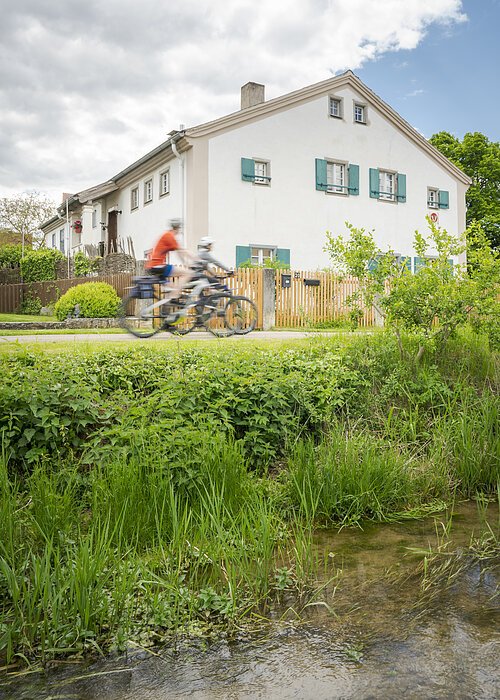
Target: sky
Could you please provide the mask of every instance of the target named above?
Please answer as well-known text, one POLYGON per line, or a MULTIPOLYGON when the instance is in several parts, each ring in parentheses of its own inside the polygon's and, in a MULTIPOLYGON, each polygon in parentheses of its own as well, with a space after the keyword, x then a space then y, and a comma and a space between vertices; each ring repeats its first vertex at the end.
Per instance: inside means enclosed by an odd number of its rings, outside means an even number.
POLYGON ((63 192, 74 193, 107 180, 167 139, 170 130, 200 124, 239 110, 241 86, 249 81, 265 84, 267 100, 323 80, 350 69, 426 138, 443 129, 461 138, 468 131, 481 131, 492 141, 500 141, 500 96, 498 74, 500 70, 500 0, 234 0, 16 0, 0 0, 0 198, 35 189, 60 204, 63 192))

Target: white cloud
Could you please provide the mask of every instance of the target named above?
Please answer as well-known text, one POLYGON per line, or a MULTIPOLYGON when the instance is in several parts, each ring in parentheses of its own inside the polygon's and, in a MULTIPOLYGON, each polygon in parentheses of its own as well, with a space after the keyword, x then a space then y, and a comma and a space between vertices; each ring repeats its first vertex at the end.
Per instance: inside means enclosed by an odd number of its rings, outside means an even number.
POLYGON ((58 198, 62 191, 75 191, 107 179, 165 139, 167 132, 183 123, 188 127, 239 109, 239 87, 250 80, 266 84, 267 99, 318 81, 347 68, 355 69, 389 51, 416 48, 430 25, 464 22, 460 0, 385 0, 384 4, 366 0, 214 0, 204 3, 199 0, 142 0, 141 4, 127 0, 68 0, 64 3, 41 3, 37 0, 24 0, 2 9, 3 36, 0 51, 0 194, 31 188, 41 189, 58 198))

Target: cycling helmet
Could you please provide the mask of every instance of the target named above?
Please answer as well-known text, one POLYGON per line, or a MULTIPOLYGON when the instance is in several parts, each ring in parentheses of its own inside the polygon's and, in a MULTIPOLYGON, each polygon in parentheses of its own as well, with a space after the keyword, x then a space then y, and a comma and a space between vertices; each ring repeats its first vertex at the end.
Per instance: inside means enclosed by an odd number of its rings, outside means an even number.
POLYGON ((176 230, 180 228, 182 224, 182 220, 179 218, 174 218, 170 220, 170 225, 172 229, 176 230))
POLYGON ((198 245, 198 249, 210 249, 211 247, 214 243, 214 239, 208 236, 204 236, 199 240, 198 245))

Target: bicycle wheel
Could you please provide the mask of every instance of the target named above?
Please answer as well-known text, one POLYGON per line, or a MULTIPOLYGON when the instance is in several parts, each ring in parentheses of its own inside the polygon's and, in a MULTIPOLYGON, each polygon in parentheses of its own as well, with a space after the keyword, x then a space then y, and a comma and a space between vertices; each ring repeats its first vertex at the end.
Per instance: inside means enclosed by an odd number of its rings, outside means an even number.
POLYGON ((172 333, 173 334, 184 335, 192 331, 199 324, 199 310, 197 306, 192 306, 187 309, 186 315, 181 315, 184 308, 182 303, 173 302, 165 305, 165 315, 171 315, 179 317, 177 319, 164 325, 164 329, 172 333))
POLYGON ((201 314, 203 325, 209 332, 218 337, 226 337, 234 334, 234 331, 226 325, 226 308, 232 297, 228 294, 208 296, 204 301, 204 305, 201 314))
POLYGON ((152 298, 143 299, 137 298, 137 292, 133 291, 123 298, 118 314, 118 319, 121 326, 134 336, 141 338, 148 338, 156 334, 162 330, 164 323, 163 306, 152 308, 150 307, 161 299, 161 293, 154 285, 152 298))
POLYGON ((226 326, 239 336, 253 331, 257 323, 257 308, 254 302, 248 298, 243 296, 233 296, 229 301, 226 307, 225 314, 225 318, 226 326))

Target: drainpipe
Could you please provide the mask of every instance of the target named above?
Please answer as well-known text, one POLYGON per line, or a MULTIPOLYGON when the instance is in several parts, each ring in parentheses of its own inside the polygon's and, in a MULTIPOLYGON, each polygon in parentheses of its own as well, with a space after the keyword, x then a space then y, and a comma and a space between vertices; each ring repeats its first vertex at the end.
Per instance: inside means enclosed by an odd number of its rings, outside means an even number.
POLYGON ((174 154, 180 162, 181 178, 181 203, 182 221, 183 243, 184 247, 187 247, 186 235, 185 233, 186 211, 185 182, 185 159, 179 152, 176 145, 179 140, 183 137, 184 133, 182 132, 172 138, 171 147, 174 154))

